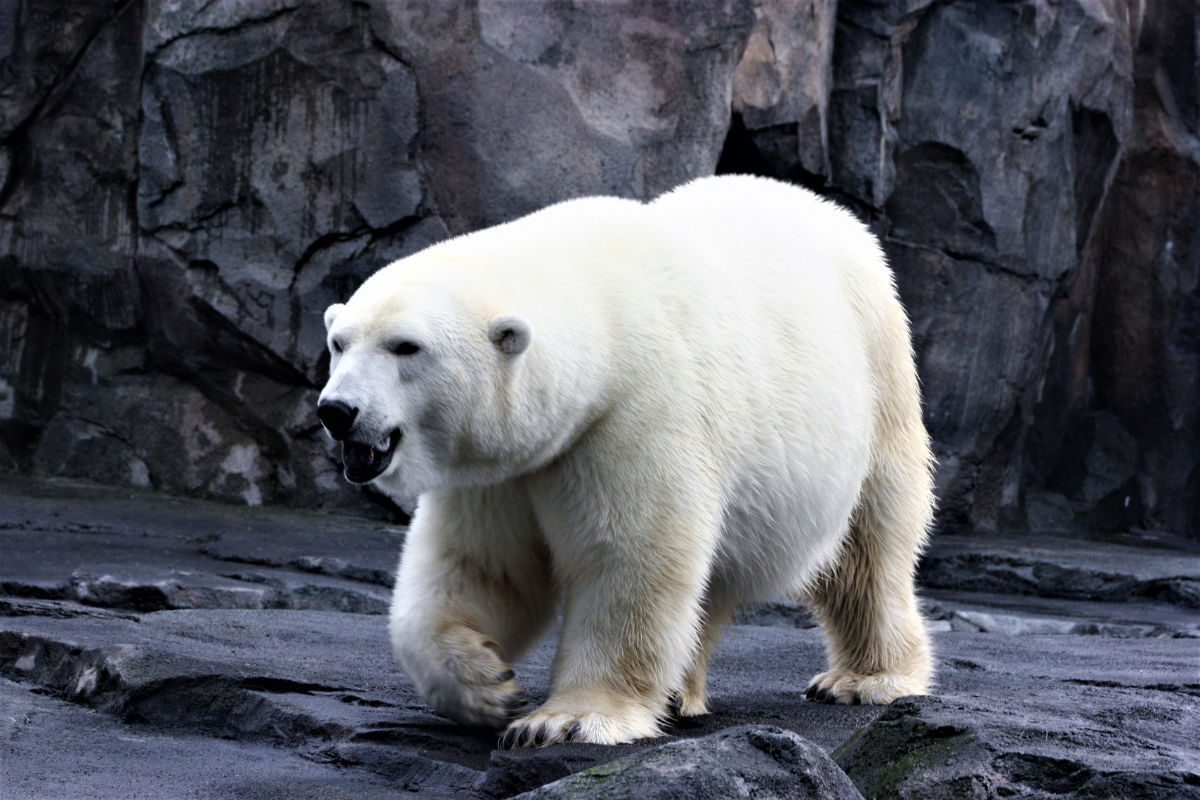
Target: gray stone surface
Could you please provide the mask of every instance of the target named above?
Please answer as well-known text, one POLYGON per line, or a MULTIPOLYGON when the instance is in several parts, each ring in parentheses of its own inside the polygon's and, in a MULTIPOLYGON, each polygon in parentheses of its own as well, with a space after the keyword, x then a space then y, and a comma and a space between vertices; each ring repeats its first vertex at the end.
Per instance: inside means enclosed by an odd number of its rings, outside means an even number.
MULTIPOLYGON (((802 608, 783 601, 746 609, 727 633, 710 666, 711 715, 675 723, 665 739, 613 747, 576 744, 498 752, 496 733, 459 727, 425 708, 390 656, 382 607, 404 531, 376 521, 176 499, 136 490, 6 479, 0 483, 0 697, 4 710, 0 781, 14 798, 405 796, 503 798, 543 786, 627 757, 661 765, 679 754, 734 750, 703 763, 713 786, 781 779, 796 759, 710 737, 741 725, 774 726, 800 735, 836 761, 866 797, 970 796, 1084 798, 1109 796, 1192 797, 1200 783, 1200 620, 1192 607, 1141 593, 1139 581, 1200 579, 1200 558, 1187 552, 1092 543, 1016 540, 976 548, 954 537, 935 538, 927 564, 945 564, 943 587, 924 592, 939 661, 936 695, 880 707, 825 705, 804 700, 805 683, 825 665, 821 637, 802 608), (1037 580, 1031 565, 1130 589, 1102 600, 1063 598, 1060 581, 1037 580), (647 752, 670 742, 683 744, 674 751, 647 752)), ((515 667, 533 703, 546 697, 554 634, 515 667)))
POLYGON ((326 596, 334 603, 351 601, 358 608, 382 612, 402 539, 401 528, 372 520, 248 508, 170 498, 144 490, 116 489, 64 482, 36 483, 10 478, 1 480, 0 529, 4 537, 4 558, 0 560, 0 589, 10 597, 69 599, 137 610, 154 610, 182 607, 302 607, 289 604, 304 596, 326 596), (188 597, 188 586, 204 590, 203 596, 188 597))
POLYGON ((929 425, 939 457, 940 526, 945 530, 1105 536, 1139 529, 1197 538, 1200 357, 1195 335, 1200 284, 1197 12, 1193 0, 1146 0, 1134 14, 1122 0, 910 0, 751 0, 358 2, 354 0, 130 0, 90 3, 25 0, 0 10, 0 470, 82 478, 249 504, 282 504, 402 519, 399 509, 340 480, 337 453, 314 419, 315 396, 326 375, 320 312, 387 262, 443 239, 586 193, 645 198, 712 171, 755 171, 810 186, 853 208, 881 235, 911 315, 929 425))

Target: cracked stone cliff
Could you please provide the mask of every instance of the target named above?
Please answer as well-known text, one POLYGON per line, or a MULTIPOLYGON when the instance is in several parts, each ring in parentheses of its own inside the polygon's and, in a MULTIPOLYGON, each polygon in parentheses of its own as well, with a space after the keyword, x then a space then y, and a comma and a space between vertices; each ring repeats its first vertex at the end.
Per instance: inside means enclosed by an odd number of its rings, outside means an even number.
POLYGON ((314 416, 316 394, 328 375, 320 313, 385 264, 449 236, 508 220, 562 199, 597 193, 642 198, 713 172, 755 172, 801 183, 834 198, 868 221, 884 243, 913 323, 928 428, 936 441, 941 529, 1105 534, 1132 530, 1197 538, 1200 327, 1200 114, 1196 10, 1191 0, 961 0, 934 2, 727 0, 702 3, 321 2, 298 0, 239 2, 27 0, 0 5, 0 471, 158 488, 174 494, 388 515, 399 511, 341 481, 337 453, 314 416))

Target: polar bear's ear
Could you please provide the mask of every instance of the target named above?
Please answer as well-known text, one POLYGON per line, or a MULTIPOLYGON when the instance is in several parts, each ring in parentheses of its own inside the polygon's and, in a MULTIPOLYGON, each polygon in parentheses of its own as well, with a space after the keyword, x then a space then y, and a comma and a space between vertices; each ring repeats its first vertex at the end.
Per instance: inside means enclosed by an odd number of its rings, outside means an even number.
POLYGON ((523 316, 511 313, 506 313, 495 316, 491 321, 489 327, 489 340, 507 355, 514 356, 523 352, 531 345, 533 338, 533 329, 531 323, 523 316))
POLYGON ((332 327, 337 316, 344 308, 344 304, 332 304, 327 308, 324 314, 324 323, 327 331, 332 327))

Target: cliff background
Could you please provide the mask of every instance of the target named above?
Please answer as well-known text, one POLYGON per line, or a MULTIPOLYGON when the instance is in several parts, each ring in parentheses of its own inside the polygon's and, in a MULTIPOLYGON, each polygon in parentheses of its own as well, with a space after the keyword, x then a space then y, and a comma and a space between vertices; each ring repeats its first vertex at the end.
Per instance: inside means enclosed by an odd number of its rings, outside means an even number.
POLYGON ((693 177, 728 171, 772 175, 813 188, 856 211, 883 239, 912 321, 929 429, 935 441, 943 531, 1200 539, 1200 11, 1193 0, 719 0, 712 2, 399 2, 331 0, 0 0, 0 471, 151 487, 173 494, 381 515, 399 512, 341 480, 338 449, 322 432, 313 412, 327 369, 321 314, 379 267, 441 239, 517 217, 559 200, 598 192, 647 199, 693 177))

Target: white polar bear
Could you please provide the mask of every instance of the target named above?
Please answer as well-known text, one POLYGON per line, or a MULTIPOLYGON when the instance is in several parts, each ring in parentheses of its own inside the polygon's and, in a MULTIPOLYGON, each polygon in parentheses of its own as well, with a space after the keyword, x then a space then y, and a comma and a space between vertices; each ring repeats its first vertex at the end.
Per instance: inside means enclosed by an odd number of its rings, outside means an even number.
POLYGON ((706 713, 706 657, 739 604, 792 593, 813 606, 826 634, 830 669, 812 679, 807 696, 825 702, 880 703, 929 690, 931 649, 913 592, 913 569, 932 517, 931 454, 922 420, 907 321, 877 242, 849 213, 803 189, 768 180, 741 176, 700 179, 647 204, 611 197, 567 201, 513 222, 441 243, 378 271, 347 302, 326 311, 332 375, 319 400, 319 416, 343 447, 346 475, 400 498, 419 498, 400 562, 389 622, 394 655, 432 708, 462 723, 503 728, 503 746, 575 741, 613 744, 655 735, 672 705, 681 716, 706 713), (563 620, 549 699, 530 713, 509 666, 560 613, 563 620))

